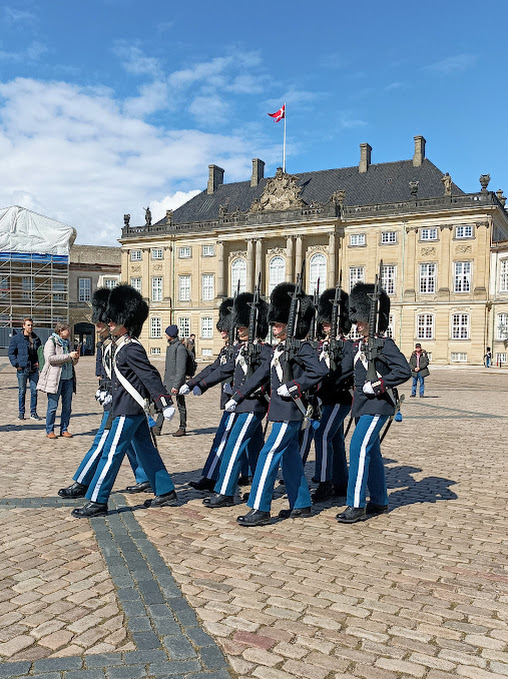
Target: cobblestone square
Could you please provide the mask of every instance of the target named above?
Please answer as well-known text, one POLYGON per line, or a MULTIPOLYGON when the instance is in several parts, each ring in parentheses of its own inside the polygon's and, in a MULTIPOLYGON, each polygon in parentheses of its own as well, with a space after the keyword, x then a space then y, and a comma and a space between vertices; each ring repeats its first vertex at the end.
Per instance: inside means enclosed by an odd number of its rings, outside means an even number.
MULTIPOLYGON (((508 676, 507 415, 508 370, 434 366, 426 383, 426 398, 409 399, 409 383, 403 385, 403 422, 393 424, 383 444, 390 498, 390 513, 353 525, 339 525, 334 518, 341 506, 331 500, 315 506, 310 519, 274 520, 270 526, 247 529, 237 525, 235 517, 245 512, 238 493, 236 506, 212 511, 202 505, 203 494, 187 486, 189 480, 198 478, 220 416, 216 389, 199 398, 188 396, 188 436, 172 438, 177 423, 166 424, 158 446, 177 487, 180 506, 149 510, 141 506, 148 495, 126 495, 120 491, 133 482, 130 467, 124 461, 111 498, 109 516, 88 521, 71 518, 70 511, 83 500, 64 501, 57 497, 58 488, 68 485, 100 422, 101 410, 95 400, 94 357, 84 357, 77 366, 78 386, 69 428, 75 437, 50 441, 44 435, 44 421, 17 420, 17 379, 6 358, 0 358, 0 389, 3 407, 0 416, 0 677, 81 678, 175 677, 287 679, 388 679, 464 677, 474 679, 500 679, 508 676)), ((272 515, 287 507, 283 486, 277 486, 272 515)), ((45 416, 46 395, 39 395, 39 415, 45 416)), ((313 474, 313 453, 306 468, 309 481, 313 474)))

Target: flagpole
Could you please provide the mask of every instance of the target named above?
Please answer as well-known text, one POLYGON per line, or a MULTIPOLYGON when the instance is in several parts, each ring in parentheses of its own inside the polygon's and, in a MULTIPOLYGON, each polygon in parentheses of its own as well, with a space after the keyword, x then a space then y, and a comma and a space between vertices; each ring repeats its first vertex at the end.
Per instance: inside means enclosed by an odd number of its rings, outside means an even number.
POLYGON ((286 170, 286 127, 287 111, 287 107, 285 102, 284 104, 284 119, 283 140, 283 171, 285 174, 286 170))

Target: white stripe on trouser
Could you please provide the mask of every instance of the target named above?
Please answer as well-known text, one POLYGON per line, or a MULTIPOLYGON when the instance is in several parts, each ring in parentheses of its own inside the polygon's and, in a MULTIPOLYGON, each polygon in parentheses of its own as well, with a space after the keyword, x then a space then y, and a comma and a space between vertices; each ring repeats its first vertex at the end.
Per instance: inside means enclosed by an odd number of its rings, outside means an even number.
POLYGON ((340 408, 340 404, 336 404, 333 409, 324 431, 323 435, 322 444, 321 476, 320 481, 323 482, 327 480, 328 454, 328 438, 330 430, 333 424, 335 419, 338 415, 340 408))
POLYGON ((111 466, 112 462, 122 431, 125 420, 125 416, 120 416, 118 426, 114 438, 109 450, 108 457, 100 476, 92 492, 91 501, 96 502, 102 484, 111 466))
POLYGON ((379 420, 380 415, 375 415, 362 441, 360 452, 357 475, 354 494, 354 507, 359 507, 362 483, 364 474, 366 453, 367 445, 373 432, 376 427, 379 420))
POLYGON ((266 482, 266 478, 268 474, 274 454, 278 449, 285 434, 288 428, 288 422, 284 422, 281 427, 274 443, 267 455, 260 478, 260 479, 256 495, 254 499, 253 508, 255 510, 259 509, 264 487, 266 482))
POLYGON ((226 421, 226 425, 222 435, 220 443, 218 447, 213 461, 208 471, 206 479, 213 479, 213 475, 216 468, 219 462, 226 443, 235 418, 236 413, 231 413, 226 421))
POLYGON ((85 477, 88 471, 95 460, 101 455, 103 447, 109 433, 109 430, 104 430, 96 449, 88 461, 82 472, 76 480, 77 483, 81 483, 81 482, 85 477))
POLYGON ((238 451, 244 439, 247 432, 249 426, 254 416, 251 412, 247 417, 239 435, 234 446, 224 477, 223 482, 220 489, 220 494, 225 494, 236 458, 238 454, 238 451))
POLYGON ((308 446, 312 445, 309 441, 309 437, 311 436, 312 431, 312 427, 308 426, 304 431, 303 437, 300 449, 300 457, 303 459, 306 455, 308 452, 308 446))

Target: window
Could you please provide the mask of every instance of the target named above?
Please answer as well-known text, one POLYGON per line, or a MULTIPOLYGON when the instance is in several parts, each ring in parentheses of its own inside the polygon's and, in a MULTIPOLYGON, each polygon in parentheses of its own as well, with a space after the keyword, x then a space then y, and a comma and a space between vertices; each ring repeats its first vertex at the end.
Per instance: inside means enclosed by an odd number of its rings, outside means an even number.
POLYGON ((136 290, 140 293, 141 293, 141 278, 139 277, 135 277, 130 279, 130 285, 136 290))
POLYGON ((350 237, 350 246, 364 246, 366 243, 366 238, 365 234, 351 234, 350 237))
POLYGON ((497 314, 496 323, 496 340, 508 340, 508 313, 501 313, 497 314))
POLYGON ((501 367, 502 365, 507 363, 507 353, 505 352, 500 352, 495 354, 495 361, 497 366, 501 367))
POLYGON ((238 288, 238 280, 240 283, 240 287, 239 292, 246 292, 246 263, 245 259, 241 258, 237 258, 232 262, 231 267, 231 294, 233 297, 238 288))
POLYGON ((349 274, 349 280, 350 290, 352 290, 354 286, 357 282, 364 282, 364 267, 350 267, 349 274))
POLYGON ((431 314, 419 314, 417 317, 417 339, 422 340, 429 339, 433 339, 434 333, 434 316, 431 314))
POLYGON ((105 287, 110 290, 114 289, 118 284, 118 283, 117 279, 106 278, 103 282, 104 282, 104 287, 105 287))
POLYGON ((420 240, 423 241, 432 241, 437 240, 438 236, 438 233, 437 228, 424 228, 420 230, 420 240))
POLYGON ((204 339, 209 339, 213 337, 213 319, 210 317, 201 317, 201 337, 204 339))
POLYGON ((162 323, 161 318, 157 317, 152 317, 150 320, 150 338, 162 338, 162 323))
POLYGON ((213 300, 215 296, 214 289, 214 274, 202 274, 202 300, 207 301, 213 300))
POLYGON ((130 257, 131 261, 141 261, 142 257, 142 255, 141 250, 132 250, 130 254, 130 257))
POLYGON ((152 301, 158 302, 162 301, 163 295, 163 281, 162 277, 152 277, 151 282, 152 280, 152 292, 151 297, 152 301))
POLYGON ((469 314, 464 313, 452 314, 452 339, 457 339, 461 340, 465 339, 469 339, 469 314))
POLYGON ((35 281, 30 277, 22 277, 22 300, 30 300, 32 292, 34 288, 35 281))
POLYGON ((320 280, 320 291, 324 290, 326 286, 327 262, 325 255, 319 253, 312 256, 309 263, 309 281, 308 290, 312 295, 316 288, 318 279, 320 280))
POLYGON ((389 314, 389 324, 387 329, 385 333, 385 336, 393 339, 393 315, 391 314, 389 314))
POLYGON ((182 317, 178 319, 179 337, 182 338, 186 338, 190 337, 190 318, 186 317, 182 317))
POLYGON ((269 279, 268 292, 270 295, 274 287, 285 280, 285 260, 281 257, 277 256, 272 258, 269 263, 269 279))
POLYGON ((424 263, 420 265, 420 285, 419 287, 420 293, 435 293, 436 285, 436 263, 424 263))
POLYGON ((387 232, 382 232, 381 237, 381 244, 393 244, 397 243, 397 232, 395 231, 391 231, 387 232))
POLYGON ((395 281, 396 269, 395 265, 383 265, 382 269, 381 280, 381 287, 385 290, 388 295, 395 295, 395 281))
POLYGON ((191 248, 190 246, 186 246, 184 247, 180 247, 179 250, 179 258, 190 258, 191 256, 191 248))
POLYGON ((454 292, 459 293, 463 293, 470 292, 471 286, 471 262, 454 262, 454 292))
POLYGON ((151 347, 150 352, 153 355, 160 355, 161 353, 161 348, 159 347, 151 347))
POLYGON ((501 259, 500 262, 500 292, 508 292, 508 259, 501 259))
POLYGON ((472 238, 473 236, 473 229, 472 225, 464 225, 460 226, 457 226, 456 229, 455 235, 457 239, 464 238, 472 238))
POLYGON ((91 278, 78 278, 78 302, 89 302, 91 299, 91 278))
POLYGON ((212 355, 212 349, 204 348, 201 353, 203 357, 211 357, 212 355))
POLYGON ((190 301, 191 289, 191 279, 190 275, 179 276, 179 301, 190 301))
POLYGON ((465 352, 451 352, 451 362, 463 362, 463 363, 467 362, 467 353, 465 352))
POLYGON ((163 258, 163 248, 153 248, 151 252, 153 261, 154 260, 162 260, 163 258))
POLYGON ((215 250, 213 245, 203 245, 202 248, 202 256, 205 257, 210 257, 215 255, 215 250))

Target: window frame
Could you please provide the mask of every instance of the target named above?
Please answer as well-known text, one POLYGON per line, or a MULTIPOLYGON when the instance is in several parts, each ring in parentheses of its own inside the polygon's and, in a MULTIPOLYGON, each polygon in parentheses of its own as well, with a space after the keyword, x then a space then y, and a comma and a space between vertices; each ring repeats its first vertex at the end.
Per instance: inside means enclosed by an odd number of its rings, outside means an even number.
POLYGON ((427 312, 421 312, 416 314, 416 340, 434 340, 435 328, 435 314, 427 312), (425 318, 425 323, 422 324, 419 320, 425 318), (427 332, 430 327, 430 334, 427 332), (426 322, 430 319, 430 323, 426 322))
POLYGON ((179 278, 178 283, 178 300, 181 302, 187 302, 191 301, 191 274, 182 274, 177 278, 179 278), (182 290, 188 291, 188 297, 182 296, 182 290), (188 286, 183 287, 182 285, 183 281, 188 282, 188 286))
POLYGON ((455 228, 455 239, 460 240, 470 239, 474 238, 474 230, 472 224, 464 224, 462 225, 457 225, 455 228), (469 231, 465 235, 459 234, 459 229, 463 229, 469 231))
POLYGON ((436 227, 423 227, 421 228, 420 229, 420 241, 423 242, 430 242, 437 241, 438 239, 438 228, 436 227), (424 232, 434 232, 435 235, 431 237, 424 237, 424 232))
POLYGON ((285 281, 286 271, 286 260, 280 255, 274 255, 270 260, 268 264, 268 295, 273 291, 274 287, 280 283, 285 281), (277 268, 273 267, 274 262, 279 260, 282 262, 282 266, 277 268))
POLYGON ((130 285, 141 294, 142 286, 142 278, 140 277, 131 277, 130 280, 130 285))
POLYGON ((451 314, 451 340, 458 341, 470 340, 470 314, 466 312, 457 312, 451 314), (465 318, 465 323, 463 322, 465 318))
POLYGON ((179 246, 178 251, 178 258, 181 259, 187 259, 192 257, 192 250, 191 246, 179 246), (184 252, 188 251, 188 254, 184 254, 184 252))
POLYGON ((349 241, 349 247, 365 247, 366 245, 366 234, 364 233, 352 233, 354 234, 350 234, 349 241), (353 242, 353 239, 357 239, 362 242, 353 242))
POLYGON ((178 323, 179 337, 183 339, 189 338, 191 333, 190 331, 191 321, 190 317, 184 316, 183 317, 179 317, 177 323, 178 323))
POLYGON ((154 260, 163 260, 164 258, 164 249, 163 247, 159 247, 157 248, 152 248, 151 251, 151 259, 154 260), (157 253, 160 253, 160 256, 156 256, 157 253))
POLYGON ((201 297, 202 301, 213 301, 215 298, 215 275, 212 273, 205 273, 201 275, 201 297))
POLYGON ((467 294, 471 293, 472 275, 472 260, 466 260, 462 261, 453 261, 453 292, 456 294, 467 294), (459 267, 463 269, 468 268, 468 271, 457 272, 459 267))
POLYGON ((326 255, 322 252, 316 252, 310 257, 309 262, 308 291, 312 295, 317 285, 317 280, 320 279, 320 287, 321 291, 326 288, 328 265, 328 261, 326 255), (315 270, 317 265, 317 273, 315 270), (318 260, 320 260, 318 264, 318 260))
POLYGON ((349 266, 349 290, 351 293, 351 291, 358 282, 365 282, 365 266, 349 266), (362 272, 361 277, 356 276, 353 283, 353 271, 361 271, 362 272))
POLYGON ((140 249, 130 250, 130 261, 133 262, 137 262, 142 261, 142 250, 140 249))
POLYGON ((78 302, 84 302, 82 303, 90 302, 92 298, 92 281, 91 277, 78 277, 78 302), (86 295, 82 295, 83 290, 82 289, 82 282, 88 282, 88 296, 85 300, 86 295))
POLYGON ((386 264, 388 265, 383 265, 382 269, 381 282, 381 286, 390 297, 396 294, 396 282, 397 264, 386 264), (385 275, 385 270, 389 268, 393 270, 393 276, 387 279, 385 275), (390 290, 386 283, 387 280, 392 283, 392 289, 390 290))
POLYGON ((500 271, 499 286, 499 290, 502 294, 508 292, 508 258, 500 258, 500 271))
POLYGON ((211 257, 215 256, 215 245, 202 245, 202 257, 211 257), (211 249, 211 252, 205 252, 205 248, 207 248, 211 249))
POLYGON ((420 262, 419 265, 419 294, 436 294, 437 274, 437 262, 420 262), (432 267, 433 273, 431 274, 428 272, 424 274, 423 271, 423 267, 432 267), (424 281, 428 281, 427 282, 426 286, 433 288, 431 289, 423 290, 424 284, 423 286, 424 281), (431 281, 432 286, 428 285, 431 281))
POLYGON ((162 318, 158 316, 150 316, 150 339, 162 339, 162 318))
POLYGON ((213 317, 209 316, 203 316, 200 320, 200 327, 201 339, 213 339, 213 317), (205 321, 207 326, 210 326, 205 328, 205 321))
POLYGON ((238 256, 233 259, 230 264, 230 268, 231 296, 233 296, 237 293, 238 280, 240 280, 240 292, 246 292, 247 286, 247 262, 245 258, 241 256, 238 256), (237 262, 242 262, 243 268, 240 276, 233 274, 234 267, 237 262))
POLYGON ((380 244, 383 245, 394 245, 398 243, 397 234, 397 230, 392 230, 394 231, 381 231, 381 235, 380 244), (387 236, 393 236, 393 239, 383 240, 387 236))
POLYGON ((163 276, 151 276, 151 302, 163 302, 163 276), (155 282, 158 281, 161 283, 155 288, 155 282))
POLYGON ((501 312, 496 314, 496 341, 503 341, 508 340, 508 312, 501 312), (502 332, 502 328, 504 328, 504 336, 501 336, 502 332), (505 317, 503 322, 501 317, 505 317))

